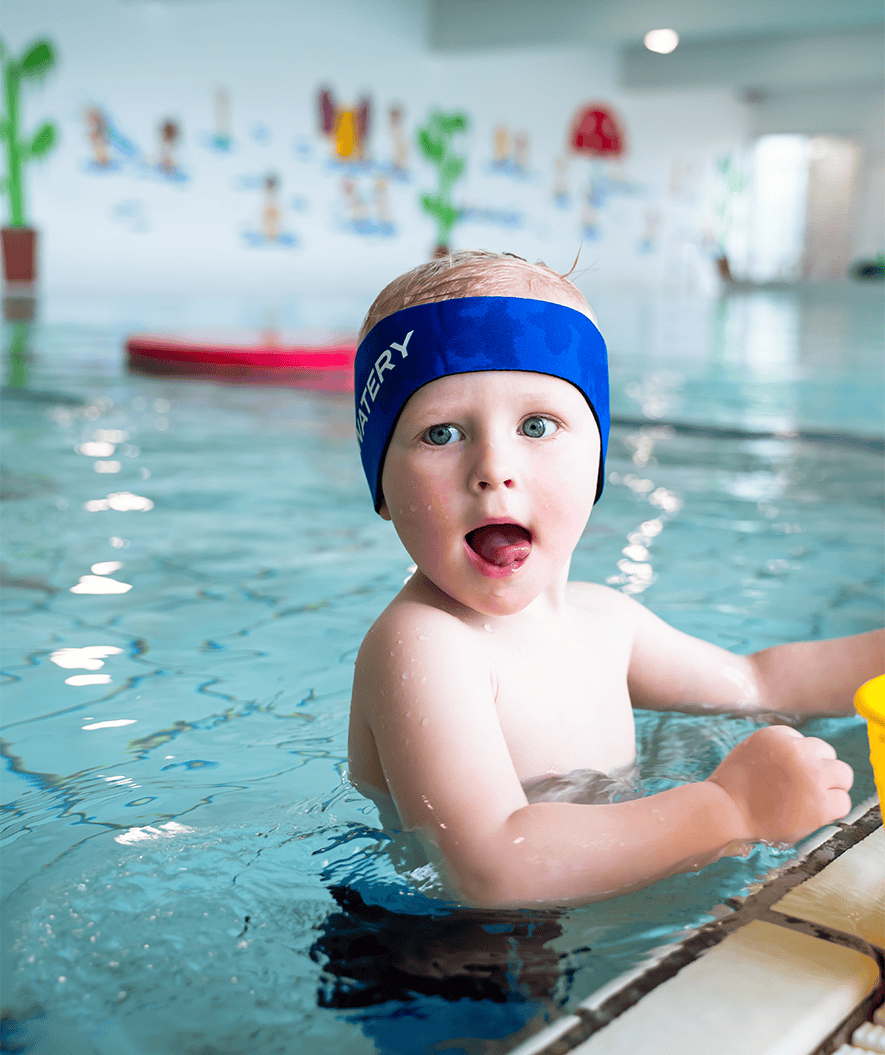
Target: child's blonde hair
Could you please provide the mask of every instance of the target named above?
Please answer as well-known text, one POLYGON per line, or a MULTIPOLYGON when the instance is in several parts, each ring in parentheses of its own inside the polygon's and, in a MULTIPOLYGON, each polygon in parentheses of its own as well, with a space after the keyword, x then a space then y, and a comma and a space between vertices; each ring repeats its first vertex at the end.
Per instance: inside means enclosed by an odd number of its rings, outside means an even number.
POLYGON ((556 300, 580 311, 596 322, 595 316, 580 291, 567 278, 541 263, 533 264, 512 254, 480 250, 468 250, 452 253, 413 268, 389 283, 376 298, 369 310, 359 332, 358 344, 380 320, 398 311, 412 306, 472 296, 495 296, 510 293, 515 278, 522 277, 529 293, 543 300, 545 291, 555 295, 556 300))

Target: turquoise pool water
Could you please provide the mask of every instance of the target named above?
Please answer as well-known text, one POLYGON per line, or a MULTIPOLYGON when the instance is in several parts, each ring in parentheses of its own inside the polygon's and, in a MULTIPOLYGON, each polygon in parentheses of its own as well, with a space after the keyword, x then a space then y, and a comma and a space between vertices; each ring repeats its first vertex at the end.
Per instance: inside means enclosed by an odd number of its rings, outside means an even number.
MULTIPOLYGON (((390 868, 374 808, 348 786, 344 760, 352 662, 364 631, 405 577, 410 562, 388 525, 373 515, 355 450, 350 396, 285 388, 238 387, 129 376, 122 365, 121 340, 132 330, 210 323, 267 324, 260 306, 189 301, 66 301, 41 304, 38 321, 5 326, 7 388, 3 417, 3 990, 5 1050, 80 1054, 350 1052, 499 1051, 636 963, 654 947, 708 918, 713 907, 791 855, 765 848, 610 902, 553 916, 427 916, 428 900, 390 868)), ((614 416, 608 487, 574 559, 574 576, 613 582, 680 627, 742 652, 784 640, 854 633, 883 622, 881 292, 846 286, 674 302, 609 296, 595 304, 611 348, 614 416)), ((648 787, 704 777, 753 726, 746 722, 640 713, 641 767, 648 787)), ((855 803, 874 793, 861 720, 808 722, 804 730, 826 736, 856 769, 855 803)), ((356 325, 359 305, 343 302, 274 308, 279 325, 356 325)))

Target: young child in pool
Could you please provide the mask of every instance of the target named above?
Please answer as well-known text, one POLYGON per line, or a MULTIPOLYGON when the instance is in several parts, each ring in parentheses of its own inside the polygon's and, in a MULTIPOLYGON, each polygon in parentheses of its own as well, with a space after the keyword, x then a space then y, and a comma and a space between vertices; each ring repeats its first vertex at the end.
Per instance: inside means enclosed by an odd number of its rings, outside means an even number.
POLYGON ((708 779, 647 797, 598 805, 567 801, 530 801, 526 794, 541 778, 587 771, 616 776, 630 769, 636 756, 632 707, 741 714, 850 715, 855 688, 882 670, 883 633, 769 648, 740 657, 670 627, 637 601, 605 586, 568 581, 570 559, 602 488, 609 420, 606 351, 592 312, 577 287, 548 268, 505 255, 463 252, 412 270, 381 291, 363 325, 355 368, 357 429, 364 466, 378 513, 391 522, 418 569, 370 629, 356 661, 349 734, 350 777, 358 788, 397 814, 397 826, 415 833, 457 897, 472 906, 497 907, 588 902, 612 896, 745 850, 751 841, 794 842, 849 812, 853 773, 828 744, 783 725, 762 728, 736 747, 708 779))

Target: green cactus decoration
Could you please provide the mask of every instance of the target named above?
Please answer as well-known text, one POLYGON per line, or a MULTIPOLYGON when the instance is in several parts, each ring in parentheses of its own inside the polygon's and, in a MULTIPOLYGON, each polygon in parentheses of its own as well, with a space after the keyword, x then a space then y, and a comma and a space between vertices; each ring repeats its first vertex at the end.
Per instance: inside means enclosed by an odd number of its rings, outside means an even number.
POLYGON ((43 157, 54 147, 58 136, 56 126, 50 122, 44 122, 30 139, 22 138, 20 127, 20 101, 22 80, 42 78, 55 64, 56 59, 54 50, 49 40, 41 39, 32 44, 20 59, 15 59, 0 41, 0 59, 2 63, 5 92, 5 113, 0 121, 0 134, 6 146, 7 172, 2 181, 2 191, 8 195, 10 226, 14 228, 27 228, 23 177, 25 164, 32 159, 43 157))
POLYGON ((452 200, 452 188, 464 171, 467 159, 454 153, 451 141, 456 133, 465 131, 468 126, 468 118, 463 112, 446 113, 436 110, 431 112, 426 124, 418 129, 418 144, 425 157, 436 167, 438 176, 438 189, 435 195, 421 194, 420 200, 422 207, 434 220, 437 226, 437 251, 447 250, 450 234, 460 215, 452 200))

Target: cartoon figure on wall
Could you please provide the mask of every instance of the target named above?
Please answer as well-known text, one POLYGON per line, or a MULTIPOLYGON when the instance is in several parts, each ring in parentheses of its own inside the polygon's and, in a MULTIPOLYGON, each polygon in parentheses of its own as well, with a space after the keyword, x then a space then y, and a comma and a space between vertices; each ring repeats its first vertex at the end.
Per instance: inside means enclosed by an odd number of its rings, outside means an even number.
POLYGON ((383 230, 393 232, 393 220, 389 194, 389 181, 382 175, 377 175, 374 182, 374 202, 376 214, 379 223, 383 230))
POLYGON ((367 141, 370 129, 372 108, 370 99, 366 96, 360 99, 354 108, 345 109, 338 105, 331 89, 322 87, 318 96, 318 105, 320 129, 323 134, 330 139, 333 147, 333 160, 340 162, 360 163, 367 159, 367 141))
POLYGON ((347 205, 350 223, 355 229, 359 229, 368 221, 369 215, 368 208, 362 196, 355 180, 346 175, 342 180, 341 187, 343 196, 347 205))
POLYGON ((389 196, 389 181, 383 173, 377 173, 362 186, 354 176, 346 175, 342 178, 341 189, 347 217, 342 226, 351 232, 359 235, 391 237, 396 233, 389 196))
POLYGON ((524 129, 515 133, 513 139, 512 165, 516 173, 520 174, 524 174, 528 172, 529 164, 529 138, 528 134, 524 129))
POLYGON ((404 129, 404 110, 399 104, 392 104, 388 112, 388 123, 392 144, 391 168, 393 176, 402 177, 407 173, 408 165, 408 145, 404 129))
POLYGON ((231 122, 231 110, 229 93, 225 87, 218 87, 214 96, 215 124, 215 130, 211 141, 214 148, 220 151, 226 152, 230 150, 232 145, 231 122))
POLYGON ((276 245, 291 248, 298 244, 297 237, 284 229, 283 210, 280 201, 280 177, 275 173, 268 173, 260 179, 252 177, 242 181, 244 189, 255 189, 260 186, 263 196, 259 214, 258 230, 248 230, 243 233, 244 238, 248 245, 255 247, 267 245, 276 245))
POLYGON ((493 133, 493 142, 491 170, 516 176, 524 176, 528 173, 529 157, 529 140, 528 133, 523 130, 511 134, 510 128, 506 124, 502 123, 495 126, 493 133))
MULTIPOLYGON (((594 239, 600 237, 600 216, 612 194, 628 194, 636 191, 623 178, 612 174, 611 164, 625 156, 627 140, 623 125, 609 105, 597 102, 585 106, 577 111, 569 129, 568 144, 570 154, 590 159, 589 181, 581 196, 581 227, 584 238, 594 239)), ((553 193, 563 199, 562 189, 558 185, 553 193)))
POLYGON ((554 161, 553 202, 559 208, 567 208, 571 203, 571 195, 569 185, 569 158, 565 155, 560 155, 554 161))
POLYGON ((89 108, 86 112, 86 118, 88 129, 88 137, 92 151, 94 165, 99 168, 108 168, 112 161, 108 123, 102 111, 97 108, 89 108))
POLYGON ((174 120, 167 118, 161 124, 159 128, 159 153, 158 168, 166 176, 173 179, 180 179, 184 178, 179 168, 176 158, 176 151, 181 138, 181 129, 179 124, 174 120))
POLYGON ((626 147, 626 136, 620 123, 613 111, 607 104, 595 103, 581 109, 574 118, 570 132, 570 143, 572 151, 578 154, 584 154, 596 159, 606 159, 619 158, 624 154, 626 147))
POLYGON ((115 171, 125 162, 139 163, 142 153, 131 140, 121 133, 107 110, 96 105, 87 108, 84 114, 91 157, 87 167, 94 171, 115 171))
POLYGON ((435 109, 430 114, 426 124, 418 129, 418 143, 423 155, 436 167, 438 186, 435 194, 421 194, 419 200, 422 207, 435 222, 437 229, 437 241, 433 256, 440 257, 448 254, 451 233, 460 216, 460 211, 454 204, 452 192, 454 184, 460 179, 466 166, 466 158, 455 153, 451 142, 457 133, 466 131, 468 124, 467 116, 462 112, 445 113, 435 109))
POLYGON ((493 133, 493 153, 492 166, 498 168, 508 166, 510 156, 509 141, 509 132, 506 125, 500 124, 495 126, 493 133))
POLYGON ((267 242, 277 241, 281 233, 281 212, 277 195, 278 177, 272 173, 265 177, 264 185, 265 199, 262 214, 262 226, 267 242))

